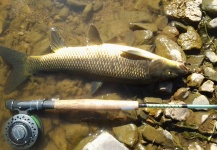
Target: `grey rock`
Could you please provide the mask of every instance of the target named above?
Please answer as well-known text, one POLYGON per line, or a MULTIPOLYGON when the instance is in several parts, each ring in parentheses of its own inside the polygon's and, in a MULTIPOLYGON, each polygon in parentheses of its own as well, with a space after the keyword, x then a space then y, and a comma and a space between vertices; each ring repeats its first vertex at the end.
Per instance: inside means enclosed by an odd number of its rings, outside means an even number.
POLYGON ((202 0, 181 0, 183 1, 177 0, 163 0, 163 6, 164 14, 168 16, 168 17, 177 18, 184 18, 184 19, 196 22, 200 21, 202 16, 202 11, 201 13, 200 7, 199 7, 202 2, 202 0))
POLYGON ((106 132, 104 132, 100 134, 96 139, 91 142, 87 143, 84 147, 83 150, 128 150, 128 148, 124 146, 125 145, 121 143, 117 140, 110 134, 106 132))
POLYGON ((136 125, 132 124, 127 124, 129 125, 126 125, 115 127, 114 126, 113 131, 118 140, 124 143, 130 147, 131 147, 135 146, 138 140, 138 130, 136 125))
MULTIPOLYGON (((186 120, 186 119, 190 114, 189 110, 186 108, 166 108, 164 112, 165 116, 166 116, 175 120, 181 121, 186 120)), ((168 104, 185 104, 184 102, 180 101, 173 101, 168 104)))
MULTIPOLYGON (((199 96, 193 100, 192 104, 199 105, 209 105, 210 104, 209 101, 206 96, 202 95, 199 96)), ((205 108, 196 108, 194 109, 201 110, 208 110, 205 108)))
POLYGON ((217 61, 217 55, 212 51, 207 51, 209 52, 205 52, 207 53, 205 54, 208 59, 213 63, 216 63, 217 61))
POLYGON ((210 81, 212 80, 208 80, 202 84, 199 89, 199 91, 206 92, 213 92, 214 90, 214 82, 210 81))
POLYGON ((197 73, 195 73, 191 74, 191 75, 187 77, 187 85, 191 87, 199 87, 201 84, 204 78, 205 77, 201 74, 197 73))
POLYGON ((180 34, 178 39, 177 42, 183 49, 184 50, 199 49, 202 47, 202 41, 199 34, 196 31, 193 27, 189 26, 187 28, 187 32, 185 33, 180 34))
POLYGON ((155 41, 156 45, 156 50, 155 50, 157 55, 173 60, 177 61, 181 61, 185 62, 186 61, 186 57, 185 54, 181 48, 177 43, 170 39, 165 35, 161 35, 157 36, 157 37, 155 41))

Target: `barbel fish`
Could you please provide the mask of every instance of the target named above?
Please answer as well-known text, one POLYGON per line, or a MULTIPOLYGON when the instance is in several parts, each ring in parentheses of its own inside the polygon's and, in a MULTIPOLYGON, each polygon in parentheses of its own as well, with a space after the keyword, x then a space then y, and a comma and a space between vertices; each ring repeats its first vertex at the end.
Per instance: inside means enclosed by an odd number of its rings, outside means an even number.
POLYGON ((41 71, 64 71, 81 74, 85 76, 92 77, 95 81, 92 87, 92 94, 96 91, 103 81, 114 81, 127 83, 144 84, 165 80, 179 76, 188 73, 187 67, 182 63, 167 59, 159 56, 147 51, 134 47, 115 44, 111 44, 103 43, 101 39, 98 31, 94 25, 90 25, 87 37, 87 46, 75 47, 66 47, 63 41, 53 27, 51 30, 51 48, 54 53, 38 56, 28 56, 25 54, 12 49, 0 46, 0 56, 13 68, 9 75, 6 82, 5 89, 6 92, 10 92, 14 90, 29 77, 35 73, 41 71))

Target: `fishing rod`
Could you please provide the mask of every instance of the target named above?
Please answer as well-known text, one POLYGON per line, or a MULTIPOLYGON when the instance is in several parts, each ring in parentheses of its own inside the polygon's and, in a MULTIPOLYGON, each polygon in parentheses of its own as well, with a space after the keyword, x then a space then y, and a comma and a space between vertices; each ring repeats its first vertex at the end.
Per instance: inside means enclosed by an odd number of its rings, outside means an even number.
POLYGON ((40 135, 43 131, 43 127, 39 117, 30 113, 32 111, 50 109, 60 109, 83 110, 91 111, 98 110, 135 110, 141 108, 188 108, 192 109, 197 108, 217 109, 217 105, 204 105, 182 104, 155 104, 139 103, 138 101, 126 100, 112 100, 90 99, 75 99, 71 100, 35 100, 27 101, 7 100, 5 104, 6 108, 10 110, 17 110, 20 114, 15 115, 8 120, 5 126, 4 131, 4 136, 7 142, 15 149, 27 149, 34 145, 40 135))

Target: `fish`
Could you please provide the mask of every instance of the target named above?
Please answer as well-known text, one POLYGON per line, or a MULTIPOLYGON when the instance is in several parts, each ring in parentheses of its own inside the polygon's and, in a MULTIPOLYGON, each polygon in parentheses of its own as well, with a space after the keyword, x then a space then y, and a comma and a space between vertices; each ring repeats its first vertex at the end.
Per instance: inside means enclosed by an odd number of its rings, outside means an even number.
POLYGON ((6 63, 10 65, 12 69, 6 80, 5 88, 5 92, 9 93, 13 91, 29 77, 40 71, 59 71, 57 72, 65 71, 74 74, 82 75, 92 79, 93 80, 92 84, 91 93, 95 93, 104 81, 140 84, 145 84, 167 80, 182 75, 187 74, 189 70, 184 63, 170 60, 139 48, 119 44, 103 43, 103 42, 97 29, 93 24, 91 24, 88 31, 86 39, 88 44, 84 46, 67 47, 64 43, 61 37, 57 32, 55 28, 51 28, 51 44, 50 46, 53 52, 48 54, 42 55, 29 56, 26 54, 0 45, 0 55, 6 63))

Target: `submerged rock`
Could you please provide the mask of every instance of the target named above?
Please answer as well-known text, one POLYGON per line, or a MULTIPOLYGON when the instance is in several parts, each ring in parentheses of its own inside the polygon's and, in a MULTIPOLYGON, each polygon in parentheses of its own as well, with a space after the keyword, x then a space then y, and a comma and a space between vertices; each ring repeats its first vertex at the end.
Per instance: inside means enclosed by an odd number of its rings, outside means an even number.
POLYGON ((156 54, 169 59, 177 61, 181 61, 185 62, 186 61, 186 57, 183 51, 176 42, 175 42, 170 39, 165 35, 159 35, 156 39, 155 41, 156 45, 156 54))
POLYGON ((188 150, 205 150, 197 143, 199 142, 193 142, 188 145, 188 150))
POLYGON ((212 51, 207 51, 209 52, 205 52, 207 53, 205 54, 208 59, 213 63, 216 63, 217 61, 217 55, 212 51))
POLYGON ((181 0, 183 1, 177 0, 163 0, 163 6, 164 14, 168 16, 168 17, 177 18, 182 18, 186 20, 194 21, 195 22, 200 21, 202 16, 202 11, 201 13, 200 7, 199 7, 202 2, 202 0, 181 0))
POLYGON ((187 32, 185 33, 180 34, 179 37, 177 41, 179 45, 183 48, 183 50, 199 49, 202 47, 202 41, 199 34, 197 33, 193 27, 189 26, 187 28, 187 32))
POLYGON ((2 33, 4 26, 6 22, 7 16, 8 15, 7 11, 1 11, 0 14, 0 35, 2 33))
POLYGON ((91 142, 87 143, 84 147, 83 150, 103 150, 101 149, 106 150, 128 150, 128 148, 124 146, 125 145, 121 143, 117 140, 110 134, 106 132, 104 132, 100 134, 96 139, 91 142))
POLYGON ((176 27, 171 26, 167 26, 163 29, 162 33, 166 35, 171 39, 175 41, 176 41, 176 38, 179 34, 179 32, 176 27))
MULTIPOLYGON (((164 112, 165 116, 171 118, 175 120, 181 121, 186 120, 186 119, 190 114, 189 110, 186 108, 166 108, 164 112)), ((172 102, 168 103, 170 104, 185 104, 184 102, 180 101, 174 101, 172 102)))
POLYGON ((167 26, 168 22, 168 18, 165 16, 158 16, 155 22, 159 30, 162 30, 167 26))
POLYGON ((130 147, 131 147, 135 146, 138 140, 138 130, 136 125, 132 124, 128 124, 128 125, 119 126, 117 127, 113 127, 113 130, 118 140, 124 143, 130 147))
POLYGON ((205 77, 201 74, 197 73, 195 73, 191 74, 191 75, 187 77, 187 85, 191 87, 199 87, 201 84, 204 78, 205 77))
MULTIPOLYGON (((206 96, 202 95, 199 96, 193 100, 192 104, 199 105, 209 105, 209 101, 206 96)), ((205 108, 196 108, 194 109, 201 110, 208 110, 205 108)))
POLYGON ((208 80, 202 84, 199 89, 199 91, 206 92, 213 92, 214 90, 214 82, 210 81, 212 80, 208 80))
POLYGON ((134 31, 135 38, 134 45, 138 45, 149 44, 151 40, 153 37, 153 32, 149 30, 138 30, 134 31))

